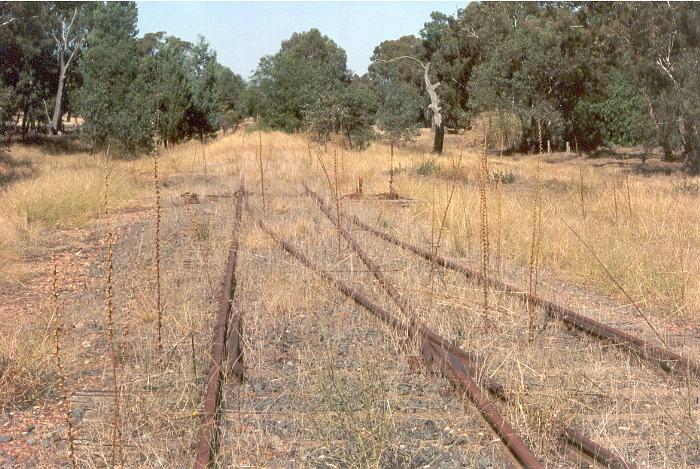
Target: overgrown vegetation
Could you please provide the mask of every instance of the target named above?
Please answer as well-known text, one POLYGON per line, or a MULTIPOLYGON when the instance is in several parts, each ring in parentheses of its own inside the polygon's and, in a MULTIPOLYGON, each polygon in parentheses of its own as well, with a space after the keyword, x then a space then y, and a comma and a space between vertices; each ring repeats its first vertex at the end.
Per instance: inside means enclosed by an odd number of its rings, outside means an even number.
MULTIPOLYGON (((473 2, 453 16, 433 13, 417 38, 409 35, 393 41, 384 41, 375 50, 368 74, 372 79, 403 83, 421 94, 420 66, 412 61, 390 61, 394 57, 409 56, 431 62, 447 126, 456 129, 469 127, 475 117, 487 112, 503 116, 517 116, 519 131, 509 126, 493 129, 491 146, 506 142, 519 151, 535 151, 538 143, 537 121, 543 123, 543 139, 551 141, 553 149, 564 149, 568 141, 571 148, 592 149, 601 145, 630 145, 661 146, 669 159, 677 149, 691 171, 700 171, 698 102, 700 92, 697 76, 700 45, 700 6, 696 3, 533 3, 473 2)), ((422 97, 423 121, 427 123, 427 97, 422 97)))
MULTIPOLYGON (((110 445, 79 445, 79 459, 86 464, 120 466, 173 466, 186 461, 200 426, 200 399, 210 363, 211 309, 217 297, 216 274, 230 243, 230 201, 235 175, 249 180, 249 204, 286 239, 290 237, 329 274, 352 282, 373 298, 372 279, 346 252, 335 230, 309 214, 309 199, 293 197, 302 181, 329 190, 337 216, 354 215, 469 266, 481 262, 481 276, 493 275, 578 309, 593 317, 649 338, 645 323, 664 344, 696 359, 697 347, 690 338, 700 311, 700 265, 696 177, 673 178, 639 171, 635 161, 572 161, 571 156, 490 158, 493 149, 544 153, 546 147, 582 149, 618 145, 663 148, 666 161, 652 162, 670 175, 680 154, 690 170, 700 171, 698 128, 698 4, 471 3, 452 17, 434 13, 419 35, 380 43, 367 76, 353 75, 341 48, 317 29, 295 34, 273 55, 263 58, 250 84, 220 64, 203 37, 191 44, 160 32, 137 38, 135 3, 0 4, 0 129, 8 156, 0 155, 0 287, 10 300, 1 306, 7 339, 0 343, 0 413, 28 408, 61 390, 70 446, 73 422, 82 442, 113 440, 110 445), (445 125, 462 133, 446 136, 446 159, 421 152, 435 107, 422 88, 433 81, 439 94, 445 125), (74 139, 59 137, 65 113, 82 119, 79 137, 90 149, 55 149, 74 139), (47 313, 42 266, 53 251, 52 309, 47 313), (212 139, 219 130, 236 129, 246 116, 256 118, 255 130, 212 139), (90 418, 73 417, 70 404, 87 396, 90 418), (66 279, 59 279, 55 251, 64 255, 66 279), (107 222, 79 230, 61 229, 99 219, 107 222), (389 167, 389 196, 396 186, 404 198, 383 196, 389 167), (72 39, 62 46, 51 38, 56 30, 72 39), (52 328, 57 371, 49 353, 52 328), (19 136, 41 144, 16 145, 19 136), (153 218, 138 213, 155 206, 153 218), (347 195, 357 176, 358 192, 347 195), (134 157, 153 152, 154 161, 134 157), (26 283, 17 273, 30 268, 26 283)), ((443 382, 435 380, 430 367, 417 368, 420 350, 328 291, 331 285, 294 263, 246 217, 236 306, 246 317, 244 343, 261 345, 246 357, 246 389, 230 386, 236 402, 223 409, 222 457, 242 466, 317 465, 357 467, 501 467, 496 447, 443 382), (441 460, 449 452, 479 455, 492 451, 492 460, 441 460), (456 409, 459 428, 443 418, 456 409)), ((477 377, 506 383, 509 399, 498 406, 546 463, 567 468, 558 428, 575 420, 593 439, 612 445, 640 465, 678 467, 698 461, 696 386, 681 379, 665 380, 616 349, 548 325, 544 311, 524 305, 494 289, 428 266, 379 240, 362 239, 423 321, 453 342, 476 351, 477 377)), ((51 467, 66 463, 59 436, 37 429, 34 450, 51 467)), ((2 432, 29 444, 29 430, 20 414, 2 432)))
POLYGON ((0 346, 0 411, 5 412, 9 410, 21 409, 32 405, 39 399, 52 391, 54 383, 57 377, 51 366, 50 338, 46 335, 42 336, 34 327, 24 323, 14 335, 6 338, 0 346))
MULTIPOLYGON (((476 117, 488 115, 493 126, 488 144, 504 150, 535 151, 539 140, 538 122, 542 122, 542 137, 556 151, 568 148, 588 151, 604 145, 641 145, 647 148, 662 146, 666 159, 681 157, 691 171, 700 172, 700 82, 697 78, 700 56, 700 6, 696 3, 471 3, 452 16, 434 12, 418 35, 384 41, 375 48, 367 74, 360 76, 347 68, 345 50, 317 29, 294 33, 276 53, 262 58, 249 84, 216 61, 216 55, 202 37, 195 45, 158 31, 137 39, 135 3, 106 3, 62 4, 58 2, 4 3, 0 8, 0 46, 3 63, 0 88, 3 121, 22 134, 61 131, 63 115, 84 117, 84 137, 97 150, 128 157, 150 152, 156 142, 168 145, 236 127, 247 116, 258 118, 263 127, 290 132, 308 131, 318 142, 328 142, 333 135, 342 135, 347 145, 362 149, 377 136, 376 127, 394 139, 396 128, 406 138, 419 126, 437 125, 433 114, 440 113, 440 131, 471 128, 476 117), (68 38, 66 45, 53 39, 59 32, 68 38)), ((443 145, 433 144, 439 154, 443 145)))
POLYGON ((109 152, 111 156, 130 157, 150 153, 158 142, 166 146, 196 137, 202 139, 221 129, 236 128, 245 116, 244 99, 245 81, 217 62, 215 54, 203 37, 193 44, 161 32, 145 34, 143 38, 137 38, 137 8, 134 2, 90 2, 75 4, 56 2, 18 2, 0 5, 0 49, 2 53, 2 67, 0 73, 0 111, 2 136, 11 129, 25 138, 44 133, 64 131, 64 121, 76 116, 83 118, 80 135, 96 151, 109 152))

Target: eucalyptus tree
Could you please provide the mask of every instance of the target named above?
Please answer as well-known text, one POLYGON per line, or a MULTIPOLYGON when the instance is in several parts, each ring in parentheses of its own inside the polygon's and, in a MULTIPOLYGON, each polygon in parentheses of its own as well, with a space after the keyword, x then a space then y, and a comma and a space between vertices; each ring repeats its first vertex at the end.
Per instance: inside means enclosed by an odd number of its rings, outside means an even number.
POLYGON ((693 172, 700 172, 700 72, 700 5, 696 2, 658 3, 631 2, 616 4, 587 4, 580 12, 585 25, 596 35, 596 43, 618 68, 629 70, 632 80, 645 102, 648 117, 651 121, 655 143, 664 147, 666 156, 670 157, 674 148, 681 147, 685 162, 693 172))
POLYGON ((4 93, 3 114, 18 126, 20 117, 22 135, 26 135, 30 127, 36 127, 38 122, 45 122, 48 109, 46 101, 51 99, 56 80, 55 63, 52 57, 53 47, 45 26, 45 4, 38 2, 3 2, 0 6, 0 14, 3 20, 0 30, 0 83, 5 89, 4 93))
POLYGON ((263 57, 252 77, 251 84, 256 101, 252 111, 260 117, 262 125, 290 132, 302 130, 304 126, 304 112, 312 107, 315 101, 320 95, 350 83, 350 75, 346 65, 346 52, 315 28, 305 32, 293 34, 290 39, 283 41, 279 50, 276 54, 263 57))
POLYGON ((350 148, 363 149, 376 137, 373 127, 377 110, 377 94, 374 88, 365 80, 356 77, 352 82, 345 86, 337 86, 319 91, 313 100, 303 111, 304 128, 317 142, 326 144, 335 135, 341 135, 350 148))
POLYGON ((246 87, 246 83, 241 76, 232 72, 229 68, 217 63, 215 63, 213 72, 215 76, 215 81, 214 92, 217 104, 217 111, 216 126, 221 128, 225 134, 228 129, 232 129, 235 132, 239 125, 247 116, 247 112, 245 100, 246 87))
POLYGON ((77 60, 78 55, 85 46, 91 25, 91 13, 94 8, 94 4, 87 2, 47 2, 46 7, 46 20, 49 27, 49 34, 53 41, 54 47, 54 54, 58 60, 58 77, 50 126, 52 133, 56 134, 61 130, 64 100, 64 94, 69 73, 72 69, 77 60))
POLYGON ((80 62, 80 69, 84 83, 77 93, 80 113, 84 119, 82 130, 85 139, 94 149, 123 157, 131 157, 150 151, 153 146, 153 97, 143 70, 144 62, 139 54, 139 46, 136 36, 137 10, 134 2, 126 3, 109 2, 97 4, 94 13, 94 24, 87 40, 89 46, 85 51, 80 62))

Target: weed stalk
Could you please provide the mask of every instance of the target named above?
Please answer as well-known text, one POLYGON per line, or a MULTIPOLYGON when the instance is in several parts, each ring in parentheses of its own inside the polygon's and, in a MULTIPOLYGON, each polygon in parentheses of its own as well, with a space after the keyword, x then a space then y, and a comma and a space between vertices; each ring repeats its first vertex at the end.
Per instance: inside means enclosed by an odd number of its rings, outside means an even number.
MULTIPOLYGON (((438 230, 437 239, 433 246, 433 256, 436 260, 441 241, 442 235, 447 218, 448 213, 453 197, 457 182, 457 175, 462 163, 463 155, 463 151, 460 151, 459 159, 456 166, 453 159, 453 177, 451 187, 448 196, 447 202, 443 211, 440 225, 438 230)), ((437 260, 431 264, 430 279, 437 268, 437 260)))
POLYGON ((260 176, 261 193, 263 210, 267 209, 266 208, 266 202, 264 182, 264 177, 263 154, 262 141, 261 130, 258 126, 259 145, 258 143, 258 157, 260 176))
POLYGON ((560 214, 557 214, 561 220, 574 235, 585 247, 601 267, 607 276, 619 290, 623 293, 630 303, 636 310, 639 315, 647 324, 666 349, 670 348, 663 337, 652 323, 646 314, 641 309, 636 302, 622 285, 612 274, 593 249, 572 226, 563 219, 560 214))
MULTIPOLYGON (((336 214, 339 228, 341 225, 341 214, 339 204, 339 188, 338 165, 338 147, 336 146, 334 153, 334 177, 335 183, 334 192, 334 196, 336 208, 336 214)), ((338 253, 340 254, 342 246, 342 240, 340 231, 340 227, 337 234, 338 238, 338 253)))
POLYGON ((614 213, 614 223, 617 225, 619 218, 619 212, 618 205, 617 192, 616 185, 617 187, 617 182, 613 182, 612 188, 613 188, 614 213))
POLYGON ((54 353, 59 379, 59 389, 64 402, 63 403, 64 412, 67 429, 68 452, 72 469, 77 467, 76 463, 74 443, 74 435, 71 417, 71 409, 70 398, 66 383, 66 378, 61 357, 61 346, 60 337, 63 325, 61 310, 59 303, 57 259, 55 253, 52 257, 53 263, 53 290, 52 295, 53 311, 55 320, 54 335, 54 353))
MULTIPOLYGON (((484 148, 480 155, 479 186, 480 212, 481 255, 481 273, 484 278, 488 278, 489 254, 489 241, 488 218, 487 193, 488 168, 487 164, 486 147, 487 135, 485 131, 484 140, 484 148)), ((483 312, 484 318, 488 319, 488 295, 489 291, 487 282, 483 282, 483 312)))
POLYGON ((156 348, 159 355, 163 349, 162 340, 162 313, 161 290, 161 276, 160 267, 161 263, 160 240, 161 211, 160 188, 160 184, 158 168, 158 154, 154 152, 154 158, 153 162, 154 174, 155 204, 155 231, 154 235, 155 255, 155 269, 156 291, 157 332, 157 344, 156 348))
POLYGON ((502 189, 502 182, 497 178, 495 184, 496 206, 496 253, 495 266, 497 278, 501 279, 501 261, 502 239, 502 189))
MULTIPOLYGON (((118 376, 118 369, 117 350, 115 340, 114 313, 113 302, 113 279, 114 271, 113 254, 114 236, 111 226, 107 234, 107 271, 105 297, 106 303, 108 342, 110 353, 113 384, 114 404, 112 442, 111 459, 111 465, 113 468, 121 466, 122 456, 122 447, 121 443, 122 437, 121 427, 120 402, 120 388, 118 376)), ((109 182, 108 175, 105 175, 104 211, 106 216, 108 213, 108 194, 109 182)))
MULTIPOLYGON (((538 275, 538 266, 541 229, 541 154, 538 156, 533 201, 532 234, 529 270, 528 292, 530 297, 536 296, 538 275)), ((535 328, 534 306, 528 300, 527 304, 528 316, 528 337, 530 341, 534 340, 535 328)))
POLYGON ((390 169, 389 190, 389 196, 392 197, 394 193, 393 185, 394 181, 394 171, 393 167, 394 149, 394 144, 393 139, 390 144, 390 169))
POLYGON ((581 165, 579 168, 579 188, 580 202, 581 212, 582 218, 586 219, 585 202, 585 189, 583 172, 583 168, 581 165))

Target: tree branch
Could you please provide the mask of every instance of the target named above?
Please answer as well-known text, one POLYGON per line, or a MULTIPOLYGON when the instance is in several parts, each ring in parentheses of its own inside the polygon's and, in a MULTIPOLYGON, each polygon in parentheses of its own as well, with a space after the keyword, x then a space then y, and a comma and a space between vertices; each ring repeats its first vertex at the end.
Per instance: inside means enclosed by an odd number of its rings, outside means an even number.
POLYGON ((45 113, 47 118, 47 123, 51 124, 51 117, 50 117, 47 103, 45 99, 42 99, 44 106, 45 113))
POLYGON ((77 56, 77 54, 82 48, 87 38, 87 35, 83 35, 78 40, 77 38, 75 46, 69 58, 66 63, 67 68, 71 64, 72 60, 77 56))
POLYGON ((376 59, 376 62, 386 63, 390 63, 401 59, 409 59, 414 61, 418 63, 425 69, 426 65, 421 61, 415 57, 411 56, 400 56, 388 60, 380 59, 376 59))
POLYGON ((77 16, 78 11, 78 7, 77 6, 74 10, 73 15, 67 29, 67 30, 69 33, 72 28, 73 24, 77 16))
POLYGON ((677 81, 676 80, 673 76, 670 70, 670 63, 664 64, 664 59, 660 58, 658 58, 656 62, 668 76, 672 81, 674 85, 674 87, 678 87, 677 81))
POLYGON ((466 31, 467 34, 466 35, 467 37, 471 37, 477 39, 479 39, 479 37, 475 31, 474 28, 469 28, 465 26, 466 27, 461 28, 461 31, 466 31))

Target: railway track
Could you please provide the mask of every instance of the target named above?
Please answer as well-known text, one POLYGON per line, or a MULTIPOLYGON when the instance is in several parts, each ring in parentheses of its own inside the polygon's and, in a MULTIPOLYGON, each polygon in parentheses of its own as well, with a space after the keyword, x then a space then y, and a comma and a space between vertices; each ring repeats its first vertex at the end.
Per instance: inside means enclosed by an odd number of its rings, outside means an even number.
MULTIPOLYGON (((432 331, 420 318, 397 286, 385 276, 380 266, 371 259, 343 225, 343 221, 348 221, 363 231, 448 269, 461 273, 469 279, 533 304, 541 308, 550 316, 595 338, 610 342, 656 364, 670 373, 687 373, 700 377, 700 366, 675 352, 655 346, 644 340, 581 315, 569 309, 522 291, 501 281, 483 276, 467 267, 418 247, 374 228, 363 222, 355 215, 334 216, 334 210, 317 194, 305 185, 305 193, 312 198, 400 311, 403 318, 397 317, 361 292, 332 275, 269 226, 250 208, 242 183, 236 194, 236 210, 233 239, 230 249, 217 325, 212 344, 213 362, 208 374, 209 378, 202 411, 203 418, 194 468, 202 469, 211 466, 218 450, 218 428, 222 404, 222 387, 227 376, 233 376, 239 383, 242 379, 242 318, 234 306, 236 258, 243 207, 263 232, 267 234, 280 248, 353 301, 405 337, 406 349, 417 343, 422 359, 427 366, 437 370, 457 389, 466 395, 507 449, 516 462, 523 467, 543 467, 542 463, 506 419, 498 407, 510 405, 510 392, 507 387, 491 379, 482 379, 480 387, 478 376, 490 376, 490 370, 484 368, 473 352, 461 348, 446 338, 432 331)), ((609 449, 593 441, 582 432, 568 425, 562 425, 557 435, 558 439, 599 464, 611 468, 636 468, 616 451, 609 449)))
POLYGON ((349 298, 410 339, 418 339, 422 342, 421 349, 423 358, 429 363, 439 363, 443 371, 444 376, 463 389, 488 423, 507 447, 516 459, 524 467, 538 468, 543 467, 534 454, 524 443, 496 408, 493 402, 481 393, 479 387, 471 377, 464 359, 455 352, 455 347, 445 346, 446 342, 438 336, 414 325, 406 324, 359 292, 321 270, 316 264, 290 243, 280 237, 258 217, 257 222, 261 229, 271 237, 284 250, 308 268, 315 272, 349 298))
MULTIPOLYGON (((474 354, 470 352, 465 352, 452 344, 446 339, 435 334, 422 324, 412 307, 404 299, 389 279, 382 273, 380 269, 361 248, 357 242, 343 226, 341 220, 334 216, 330 207, 314 192, 308 186, 304 185, 305 190, 317 204, 320 209, 334 225, 353 250, 373 274, 375 278, 400 310, 412 323, 420 335, 430 342, 431 346, 440 358, 448 362, 459 360, 464 370, 472 370, 477 368, 478 364, 474 358, 474 354)), ((564 425, 560 434, 561 439, 574 448, 584 453, 595 461, 612 468, 630 469, 636 466, 627 462, 612 451, 594 442, 575 429, 564 425)), ((504 401, 508 401, 508 393, 503 385, 493 382, 487 382, 486 387, 495 398, 504 401)), ((525 467, 531 467, 528 463, 525 467)))
POLYGON ((460 273, 479 284, 485 285, 494 290, 504 292, 523 301, 542 308, 548 315, 595 338, 608 341, 629 351, 659 366, 667 372, 679 374, 689 373, 696 377, 700 377, 700 365, 668 349, 654 345, 645 340, 577 313, 570 309, 529 293, 522 289, 493 278, 484 276, 478 272, 463 265, 404 241, 390 234, 376 229, 362 221, 356 215, 348 217, 356 226, 378 238, 415 254, 430 262, 436 263, 440 266, 460 273))
POLYGON ((236 288, 236 271, 238 259, 239 241, 244 195, 244 187, 242 183, 235 196, 235 213, 231 244, 229 248, 222 289, 219 309, 211 347, 212 362, 208 372, 205 392, 201 411, 202 423, 198 440, 194 465, 194 469, 204 469, 210 467, 218 452, 219 440, 219 424, 221 416, 223 388, 227 375, 235 376, 239 382, 243 380, 242 369, 243 350, 241 340, 242 325, 240 312, 236 312, 233 304, 236 288))

